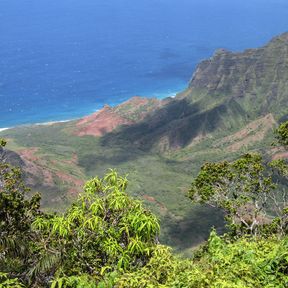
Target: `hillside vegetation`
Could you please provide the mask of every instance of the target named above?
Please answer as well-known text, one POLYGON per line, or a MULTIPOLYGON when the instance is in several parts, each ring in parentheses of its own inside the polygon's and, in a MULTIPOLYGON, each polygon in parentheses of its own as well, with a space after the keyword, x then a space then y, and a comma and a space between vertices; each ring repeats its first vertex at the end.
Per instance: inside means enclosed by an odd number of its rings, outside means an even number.
POLYGON ((203 162, 232 161, 244 153, 261 151, 265 160, 287 158, 287 152, 281 147, 270 147, 273 140, 272 131, 278 124, 287 118, 288 88, 288 33, 284 33, 270 41, 266 46, 237 53, 219 50, 211 58, 200 63, 197 68, 186 90, 174 97, 161 100, 136 97, 116 107, 105 107, 100 111, 76 121, 43 126, 39 125, 18 127, 1 132, 1 136, 9 140, 7 148, 12 151, 10 160, 19 163, 24 171, 27 185, 34 191, 41 191, 42 205, 47 211, 64 211, 76 198, 85 182, 95 175, 103 176, 108 168, 113 167, 123 175, 128 174, 131 182, 127 189, 128 194, 139 199, 160 218, 162 229, 160 237, 164 242, 184 252, 189 251, 207 238, 209 229, 214 225, 219 232, 224 230, 223 215, 219 210, 197 204, 191 205, 185 196, 189 188, 192 177, 196 176, 203 162))
MULTIPOLYGON (((194 201, 218 207, 223 211, 227 224, 227 233, 221 236, 212 228, 208 241, 194 252, 192 258, 186 259, 174 255, 169 247, 159 243, 160 226, 157 217, 143 206, 141 202, 128 196, 126 192, 128 181, 126 177, 119 176, 115 170, 110 170, 104 178, 95 177, 86 183, 83 191, 64 213, 46 213, 40 210, 40 196, 39 193, 28 199, 26 194, 28 190, 22 180, 20 170, 6 163, 4 147, 7 141, 1 140, 0 185, 0 287, 49 287, 53 288, 102 287, 192 287, 236 287, 288 287, 288 198, 287 187, 279 194, 275 194, 275 190, 288 176, 288 162, 283 160, 274 160, 266 163, 260 154, 246 154, 232 162, 205 163, 197 177, 193 180, 188 196, 194 201)), ((287 149, 288 137, 288 122, 284 122, 276 131, 277 143, 287 149)))

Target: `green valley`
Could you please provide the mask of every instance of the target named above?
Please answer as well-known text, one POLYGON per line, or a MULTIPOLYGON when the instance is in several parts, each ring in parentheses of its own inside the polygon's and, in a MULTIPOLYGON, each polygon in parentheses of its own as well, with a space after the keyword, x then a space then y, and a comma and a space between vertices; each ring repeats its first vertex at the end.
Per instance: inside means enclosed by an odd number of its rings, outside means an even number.
POLYGON ((186 196, 193 178, 197 175, 203 163, 226 160, 230 161, 249 151, 261 151, 267 159, 288 157, 283 147, 272 147, 274 127, 288 118, 288 32, 274 38, 263 48, 250 49, 240 53, 219 50, 209 59, 199 64, 186 90, 174 97, 161 100, 136 97, 116 107, 106 107, 92 115, 74 121, 44 125, 22 126, 0 132, 0 136, 8 140, 7 148, 15 153, 11 152, 10 161, 20 164, 25 173, 25 179, 32 192, 39 191, 42 195, 42 203, 46 211, 64 211, 80 192, 85 182, 96 175, 102 177, 109 168, 115 168, 123 175, 128 174, 129 181, 128 194, 141 200, 160 218, 162 230, 161 240, 184 253, 190 253, 193 248, 203 242, 209 235, 210 228, 214 226, 218 232, 223 232, 224 222, 222 213, 207 206, 192 203, 186 196))

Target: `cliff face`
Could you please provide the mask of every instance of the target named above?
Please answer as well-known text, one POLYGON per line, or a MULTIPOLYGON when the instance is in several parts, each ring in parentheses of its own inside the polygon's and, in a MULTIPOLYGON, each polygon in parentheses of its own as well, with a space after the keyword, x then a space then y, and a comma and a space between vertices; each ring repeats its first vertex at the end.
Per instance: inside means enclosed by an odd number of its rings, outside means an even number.
POLYGON ((265 116, 271 113, 276 120, 287 117, 288 111, 288 33, 284 33, 274 39, 262 48, 247 50, 241 53, 233 53, 222 49, 217 51, 210 59, 204 61, 199 64, 186 91, 182 92, 174 99, 150 113, 141 121, 105 137, 104 143, 126 139, 145 150, 155 150, 163 151, 182 148, 192 144, 197 139, 208 134, 216 134, 222 131, 239 129, 252 121, 265 116))
POLYGON ((233 53, 220 48, 210 59, 204 61, 199 64, 186 90, 173 99, 162 100, 134 97, 120 105, 113 107, 106 106, 101 110, 78 121, 74 130, 74 135, 81 136, 89 135, 103 138, 103 144, 132 143, 141 149, 163 151, 182 148, 193 144, 195 140, 220 131, 237 129, 247 125, 252 121, 265 116, 271 113, 276 120, 287 117, 288 89, 288 32, 272 39, 266 46, 256 49, 249 49, 240 53, 233 53))
POLYGON ((240 103, 242 98, 246 98, 245 101, 251 101, 250 103, 258 106, 253 108, 260 113, 264 113, 272 110, 277 114, 286 113, 288 88, 288 33, 284 33, 270 41, 266 46, 256 49, 249 49, 241 53, 233 53, 223 50, 218 50, 213 57, 199 64, 189 84, 190 95, 193 99, 193 93, 199 91, 214 97, 219 97, 224 96, 230 99, 234 99, 240 103))

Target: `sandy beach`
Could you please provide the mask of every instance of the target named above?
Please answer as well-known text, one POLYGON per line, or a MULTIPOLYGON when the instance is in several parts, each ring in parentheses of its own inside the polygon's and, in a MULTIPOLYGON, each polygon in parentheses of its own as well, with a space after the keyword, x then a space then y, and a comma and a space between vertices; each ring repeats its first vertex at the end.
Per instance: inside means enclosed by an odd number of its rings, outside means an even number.
POLYGON ((67 122, 75 120, 76 119, 72 119, 67 120, 53 121, 52 121, 40 123, 27 124, 23 125, 16 126, 14 127, 0 128, 0 132, 4 131, 9 129, 18 128, 22 126, 24 127, 39 126, 49 126, 54 124, 67 122))
POLYGON ((10 129, 8 128, 0 128, 0 132, 4 131, 5 130, 10 129))

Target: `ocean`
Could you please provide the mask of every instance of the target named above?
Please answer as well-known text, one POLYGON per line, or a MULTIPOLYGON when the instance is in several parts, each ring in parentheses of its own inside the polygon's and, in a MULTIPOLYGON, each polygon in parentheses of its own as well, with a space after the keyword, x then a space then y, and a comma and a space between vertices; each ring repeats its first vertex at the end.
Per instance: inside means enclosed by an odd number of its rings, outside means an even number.
POLYGON ((211 56, 216 48, 224 48, 235 51, 261 46, 274 36, 288 30, 288 0, 143 0, 139 1, 129 0, 0 0, 0 128, 24 124, 73 119, 94 112, 105 104, 115 105, 135 95, 161 98, 174 95, 186 87, 196 65, 203 59, 211 56))

